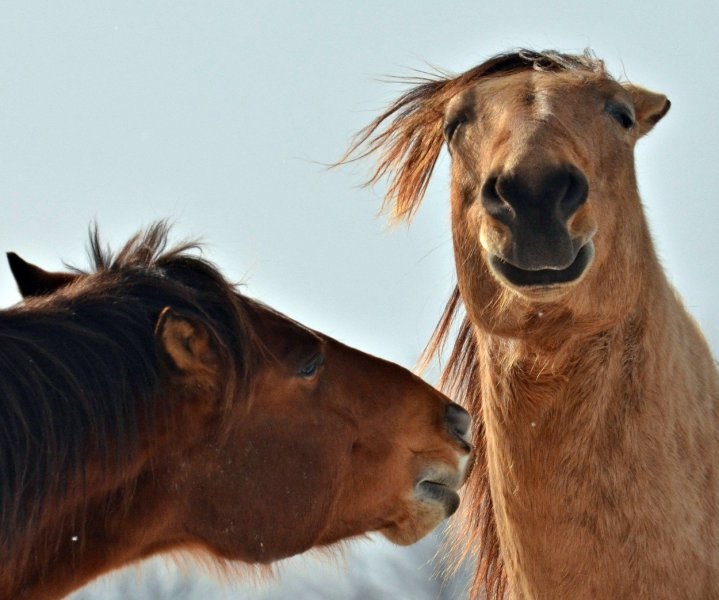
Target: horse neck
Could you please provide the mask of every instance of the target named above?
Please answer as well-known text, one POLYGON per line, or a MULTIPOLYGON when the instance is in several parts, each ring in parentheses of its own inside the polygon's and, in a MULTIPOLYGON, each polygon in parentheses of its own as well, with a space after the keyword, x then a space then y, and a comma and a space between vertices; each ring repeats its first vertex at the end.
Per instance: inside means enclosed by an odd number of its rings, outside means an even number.
POLYGON ((138 481, 138 490, 130 497, 126 497, 124 490, 103 497, 51 521, 33 537, 27 540, 30 558, 0 574, 0 597, 21 600, 55 600, 63 597, 106 572, 180 545, 177 540, 181 535, 176 524, 183 521, 178 515, 178 508, 167 498, 161 499, 138 481))
MULTIPOLYGON (((630 585, 622 571, 635 555, 644 556, 646 573, 676 567, 661 563, 667 555, 648 553, 625 544, 626 528, 639 524, 650 530, 672 510, 661 496, 687 488, 669 451, 657 459, 655 444, 674 444, 677 429, 704 449, 717 449, 710 426, 716 426, 716 415, 707 410, 700 413, 691 409, 694 402, 719 401, 717 373, 708 347, 663 274, 652 252, 644 267, 641 288, 626 314, 603 327, 572 326, 565 322, 555 336, 561 343, 549 349, 530 340, 494 335, 478 327, 476 333, 481 377, 482 414, 486 432, 488 470, 499 539, 510 582, 518 597, 581 597, 582 586, 574 587, 565 573, 589 573, 600 590, 614 577, 617 586, 630 585), (645 469, 650 455, 663 488, 658 489, 635 475, 645 469), (651 514, 637 498, 656 500, 662 515, 651 514), (589 567, 583 561, 600 555, 605 565, 589 567), (632 430, 634 439, 624 434, 632 430), (623 518, 617 519, 617 506, 623 518)), ((616 587, 616 597, 625 597, 628 587, 616 587)))

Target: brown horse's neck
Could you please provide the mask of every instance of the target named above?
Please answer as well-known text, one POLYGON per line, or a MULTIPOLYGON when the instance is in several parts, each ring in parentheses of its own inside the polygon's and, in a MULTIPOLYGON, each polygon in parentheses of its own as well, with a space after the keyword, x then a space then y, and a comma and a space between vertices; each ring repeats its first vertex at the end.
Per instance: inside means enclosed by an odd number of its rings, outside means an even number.
MULTIPOLYGON (((94 578, 97 574, 138 559, 150 553, 143 545, 142 538, 158 539, 158 530, 164 523, 155 517, 160 513, 147 505, 155 499, 144 498, 141 491, 130 496, 127 488, 140 484, 129 484, 126 480, 118 493, 103 493, 101 502, 90 499, 77 505, 69 502, 54 506, 50 515, 40 515, 43 524, 23 540, 21 551, 17 553, 18 560, 0 569, 0 598, 39 600, 60 598, 94 578)), ((169 509, 163 511, 165 522, 171 518, 173 512, 169 504, 169 509)))
POLYGON ((122 491, 104 496, 101 501, 89 501, 87 505, 54 519, 28 540, 30 559, 4 575, 0 573, 0 598, 35 600, 49 600, 63 597, 103 573, 146 557, 181 543, 175 528, 178 521, 177 509, 169 498, 159 499, 156 490, 148 494, 141 475, 134 484, 123 482, 122 491), (138 486, 136 492, 129 497, 127 489, 132 485, 138 486), (167 540, 163 545, 159 540, 167 540))
MULTIPOLYGON (((566 321, 555 335, 562 343, 548 351, 532 339, 507 338, 476 328, 482 383, 482 410, 485 427, 490 485, 502 554, 513 594, 518 599, 664 597, 653 582, 660 581, 668 590, 686 589, 683 580, 699 560, 708 569, 718 569, 709 550, 719 544, 715 518, 709 526, 696 499, 717 496, 716 476, 703 470, 707 457, 719 451, 715 436, 719 390, 716 369, 705 341, 668 284, 652 254, 642 275, 642 289, 625 317, 594 331, 584 326, 575 330, 566 321), (667 524, 660 530, 654 525, 659 522, 667 524)), ((709 597, 698 582, 691 597, 709 597)))
POLYGON ((82 477, 68 477, 68 495, 46 502, 47 509, 40 513, 37 527, 31 528, 16 542, 9 570, 0 570, 0 599, 51 600, 63 597, 102 574, 159 553, 197 545, 184 528, 189 519, 184 513, 186 507, 178 498, 176 477, 167 474, 203 443, 202 428, 205 417, 201 404, 190 400, 194 390, 177 389, 173 394, 181 400, 183 410, 176 410, 170 424, 163 421, 155 425, 152 443, 145 442, 117 469, 90 458, 82 477), (179 422, 193 423, 194 430, 187 439, 182 439, 174 433, 179 422))

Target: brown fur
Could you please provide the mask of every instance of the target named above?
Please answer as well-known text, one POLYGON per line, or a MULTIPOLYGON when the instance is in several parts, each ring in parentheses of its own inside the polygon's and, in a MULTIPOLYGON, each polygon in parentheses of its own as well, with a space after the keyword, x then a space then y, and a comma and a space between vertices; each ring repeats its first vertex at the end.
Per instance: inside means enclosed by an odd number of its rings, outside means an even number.
POLYGON ((0 599, 57 599, 105 572, 160 552, 190 552, 223 561, 262 564, 374 530, 396 543, 409 544, 421 538, 457 507, 455 489, 462 483, 468 447, 447 424, 449 400, 404 369, 345 346, 239 294, 210 263, 188 253, 188 246, 165 251, 167 229, 161 224, 132 239, 115 257, 101 250, 96 235, 92 242, 95 273, 50 274, 15 257, 14 272, 28 299, 0 315, 0 599), (440 486, 440 495, 428 496, 423 490, 440 486))
POLYGON ((494 58, 459 76, 427 80, 411 89, 360 134, 347 156, 380 154, 372 182, 385 175, 391 178, 386 198, 396 217, 410 217, 420 201, 447 134, 452 157, 451 208, 458 286, 428 347, 428 357, 444 344, 463 305, 467 309, 443 377, 444 388, 458 393, 478 422, 475 428, 476 460, 465 492, 465 540, 478 561, 472 596, 555 599, 615 598, 719 598, 719 485, 713 462, 719 454, 719 380, 709 348, 664 275, 655 254, 636 187, 633 145, 665 115, 670 105, 664 96, 612 79, 595 57, 521 51, 494 58), (573 164, 588 178, 589 198, 565 223, 570 236, 594 247, 594 260, 575 282, 553 287, 518 288, 499 275, 489 262, 490 256, 506 257, 512 231, 489 215, 480 200, 485 182, 495 173, 535 172, 554 164, 573 164), (633 123, 623 124, 607 109, 611 102, 630 109, 633 123))

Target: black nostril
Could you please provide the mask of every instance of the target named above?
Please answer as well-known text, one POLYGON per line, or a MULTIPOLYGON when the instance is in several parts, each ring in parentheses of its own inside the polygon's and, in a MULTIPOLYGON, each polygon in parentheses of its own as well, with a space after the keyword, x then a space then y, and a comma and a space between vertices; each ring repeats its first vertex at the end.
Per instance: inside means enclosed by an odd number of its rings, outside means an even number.
POLYGON ((566 184, 566 190, 559 203, 560 211, 564 220, 568 219, 586 202, 588 195, 588 183, 584 174, 575 167, 571 165, 565 166, 567 179, 566 184))
POLYGON ((554 215, 565 223, 588 198, 588 182, 584 174, 572 164, 559 165, 525 165, 512 171, 488 177, 482 187, 481 194, 483 206, 490 216, 510 227, 528 219, 535 222, 537 214, 554 215))
POLYGON ((507 224, 511 221, 513 212, 510 204, 501 195, 499 179, 496 175, 487 178, 482 187, 481 194, 482 205, 491 216, 501 222, 507 224))
POLYGON ((446 406, 445 413, 445 421, 450 432, 466 443, 470 443, 470 436, 472 419, 469 413, 462 407, 454 403, 451 403, 446 406))

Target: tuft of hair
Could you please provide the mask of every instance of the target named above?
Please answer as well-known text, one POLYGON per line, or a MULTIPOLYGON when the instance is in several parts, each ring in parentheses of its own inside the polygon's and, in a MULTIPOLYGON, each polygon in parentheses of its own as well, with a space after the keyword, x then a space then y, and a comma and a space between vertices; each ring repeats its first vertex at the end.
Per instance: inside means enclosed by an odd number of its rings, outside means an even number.
POLYGON ((604 74, 604 63, 588 50, 579 55, 565 54, 551 50, 539 52, 527 48, 497 55, 455 77, 439 71, 414 77, 399 77, 394 79, 412 86, 375 119, 355 136, 346 152, 335 166, 377 155, 377 163, 366 185, 372 185, 386 177, 388 185, 382 207, 383 211, 391 207, 391 219, 411 219, 423 198, 444 143, 444 115, 449 101, 456 95, 484 79, 527 70, 552 71, 580 70, 604 74))
MULTIPOLYGON (((462 495, 459 518, 450 522, 444 545, 449 554, 455 558, 454 566, 447 569, 448 574, 456 573, 465 560, 472 559, 476 565, 474 577, 469 589, 471 598, 503 599, 507 591, 507 582, 497 532, 487 466, 485 431, 482 418, 475 418, 473 425, 473 435, 474 459, 462 495)), ((455 286, 442 315, 420 359, 418 370, 425 370, 434 357, 442 354, 449 340, 454 337, 453 344, 440 378, 439 388, 475 416, 482 415, 481 387, 476 340, 472 324, 464 312, 459 288, 455 286)))
MULTIPOLYGON (((266 564, 245 562, 221 557, 208 553, 204 546, 182 548, 162 557, 155 559, 170 561, 177 567, 180 572, 190 573, 194 570, 199 570, 221 585, 230 585, 234 582, 239 581, 250 584, 257 588, 279 580, 288 565, 292 561, 296 562, 300 557, 296 556, 278 560, 266 564)), ((353 538, 339 541, 327 546, 315 547, 306 551, 301 555, 303 559, 309 559, 325 565, 332 566, 340 570, 346 569, 349 549, 355 542, 369 538, 365 533, 353 538)))

